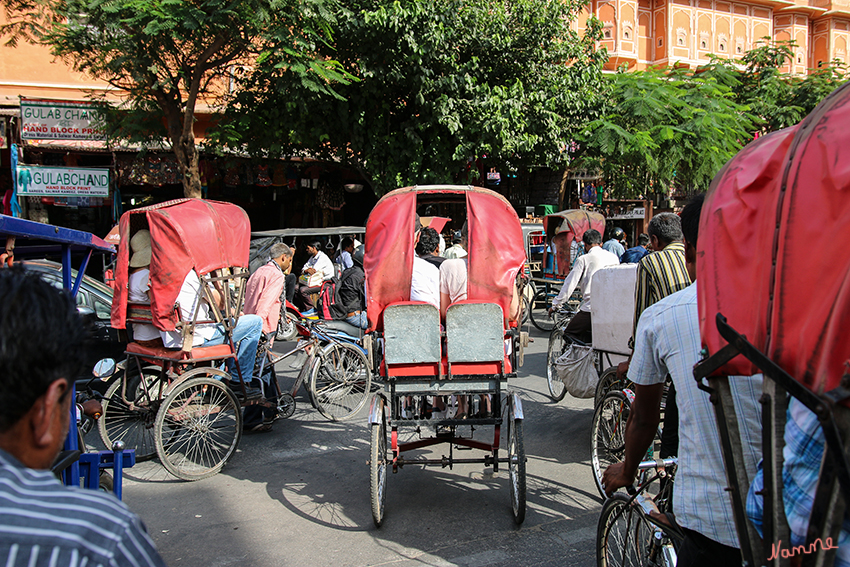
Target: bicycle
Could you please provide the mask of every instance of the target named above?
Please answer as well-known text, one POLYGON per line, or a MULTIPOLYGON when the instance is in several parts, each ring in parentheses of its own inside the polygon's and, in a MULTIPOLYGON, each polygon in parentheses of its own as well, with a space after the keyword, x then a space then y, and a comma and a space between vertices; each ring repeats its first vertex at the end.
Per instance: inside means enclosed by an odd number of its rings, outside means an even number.
MULTIPOLYGON (((591 427, 591 468, 594 475, 594 480, 600 494, 605 498, 605 493, 602 483, 602 474, 608 466, 623 461, 625 454, 625 431, 631 407, 635 397, 634 393, 630 389, 610 391, 595 409, 591 427)), ((652 445, 648 453, 648 459, 661 447, 661 428, 659 427, 652 445)))
POLYGON ((597 567, 655 566, 662 567, 675 567, 677 560, 677 552, 684 538, 684 534, 672 515, 672 489, 677 457, 661 460, 648 460, 640 463, 638 487, 627 486, 628 495, 616 492, 604 503, 597 527, 597 567), (647 493, 654 480, 666 479, 657 494, 652 496, 647 493), (651 470, 655 470, 655 475, 647 480, 651 470))

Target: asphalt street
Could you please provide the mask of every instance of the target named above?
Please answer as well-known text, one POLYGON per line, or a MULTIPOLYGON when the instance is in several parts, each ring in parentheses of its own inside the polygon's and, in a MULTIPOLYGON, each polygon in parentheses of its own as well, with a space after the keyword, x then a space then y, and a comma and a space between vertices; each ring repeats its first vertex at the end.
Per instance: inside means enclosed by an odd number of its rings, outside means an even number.
MULTIPOLYGON (((453 468, 408 466, 389 476, 385 523, 376 529, 371 518, 368 464, 370 440, 366 417, 368 406, 350 421, 335 423, 324 420, 301 392, 296 412, 290 419, 276 421, 272 432, 243 435, 238 452, 219 475, 198 482, 174 480, 155 459, 125 471, 124 501, 141 516, 166 562, 172 566, 353 566, 595 566, 595 533, 601 501, 593 483, 589 451, 593 401, 567 397, 558 404, 549 399, 545 376, 547 336, 532 327, 533 342, 526 351, 525 363, 511 387, 521 393, 525 415, 524 434, 528 475, 528 510, 524 524, 518 527, 512 522, 507 474, 503 468, 496 474, 482 464, 458 465, 453 468)), ((290 387, 296 373, 285 360, 277 366, 283 387, 290 387)), ((484 440, 492 435, 492 427, 475 432, 484 440)), ((432 453, 437 457, 447 452, 447 446, 438 446, 432 453)), ((89 442, 100 444, 95 432, 89 442)))

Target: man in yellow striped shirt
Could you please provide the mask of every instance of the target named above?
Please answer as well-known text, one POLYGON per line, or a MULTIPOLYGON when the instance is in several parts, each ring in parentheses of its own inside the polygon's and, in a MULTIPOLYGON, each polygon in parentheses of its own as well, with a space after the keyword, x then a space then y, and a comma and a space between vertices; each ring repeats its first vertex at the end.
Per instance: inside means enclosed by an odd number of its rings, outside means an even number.
MULTIPOLYGON (((671 213, 660 213, 652 218, 647 228, 653 252, 643 257, 638 265, 635 301, 635 310, 632 339, 628 343, 634 349, 634 338, 640 316, 646 308, 667 296, 688 287, 691 283, 686 264, 681 221, 678 215, 671 213)), ((678 443, 678 409, 676 405, 675 390, 671 384, 667 393, 661 452, 662 459, 676 454, 678 443)), ((618 365, 618 376, 625 377, 630 361, 618 365)))

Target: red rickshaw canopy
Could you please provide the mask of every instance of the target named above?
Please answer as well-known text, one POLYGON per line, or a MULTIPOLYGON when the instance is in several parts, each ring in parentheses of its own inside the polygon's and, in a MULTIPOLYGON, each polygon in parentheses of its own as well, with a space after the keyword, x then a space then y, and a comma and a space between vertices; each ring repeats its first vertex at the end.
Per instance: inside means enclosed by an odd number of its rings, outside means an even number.
POLYGON ((115 272, 115 288, 111 316, 112 327, 125 329, 128 287, 129 243, 133 234, 142 229, 148 229, 151 235, 150 292, 153 323, 160 330, 174 330, 176 321, 173 308, 185 277, 193 268, 201 276, 220 268, 248 267, 250 232, 250 222, 244 210, 234 204, 200 199, 180 199, 148 207, 131 210, 122 215, 119 223, 120 241, 115 272))
MULTIPOLYGON (((701 215, 697 272, 700 326, 703 344, 711 355, 727 344, 716 331, 715 316, 720 312, 738 332, 803 385, 819 394, 838 386, 850 355, 850 342, 846 336, 846 324, 850 319, 850 276, 847 243, 841 235, 850 223, 850 160, 846 154, 850 145, 850 85, 844 85, 821 103, 800 125, 764 136, 749 144, 725 166, 713 181, 701 215)), ((717 374, 748 375, 758 371, 740 355, 721 368, 717 374)))
POLYGON ((394 302, 410 300, 410 296, 414 251, 414 222, 418 195, 425 194, 455 195, 466 202, 469 238, 468 299, 490 301, 501 304, 504 313, 508 315, 516 276, 526 260, 521 226, 516 213, 510 203, 499 194, 483 188, 460 186, 420 186, 398 189, 387 194, 373 208, 366 225, 364 269, 366 273, 367 309, 370 330, 381 329, 383 309, 394 302))
POLYGON ((548 215, 544 218, 544 224, 547 241, 553 242, 557 261, 556 265, 557 275, 567 275, 570 270, 570 246, 573 240, 581 240, 585 232, 590 229, 596 229, 604 237, 605 227, 605 219, 602 214, 583 210, 566 210, 548 215))

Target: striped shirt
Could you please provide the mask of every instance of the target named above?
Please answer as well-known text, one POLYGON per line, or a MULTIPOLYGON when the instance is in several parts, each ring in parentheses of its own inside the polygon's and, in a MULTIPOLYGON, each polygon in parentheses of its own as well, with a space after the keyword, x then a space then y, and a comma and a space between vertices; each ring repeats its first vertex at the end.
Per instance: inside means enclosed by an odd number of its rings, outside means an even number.
MULTIPOLYGON (((783 450, 783 496, 784 508, 791 534, 791 541, 779 545, 775 542, 768 542, 791 552, 791 547, 805 544, 822 462, 825 445, 825 440, 822 428, 816 415, 796 398, 791 398, 788 408, 784 436, 785 446, 783 450)), ((763 535, 763 497, 760 493, 764 487, 762 463, 759 463, 759 470, 750 487, 746 504, 748 516, 760 534, 763 535)), ((835 567, 850 567, 850 520, 846 515, 837 542, 832 542, 839 547, 835 561, 835 567)))
POLYGON ((0 565, 37 567, 164 566, 164 562, 156 550, 139 517, 113 496, 99 491, 65 487, 49 471, 28 469, 6 452, 0 449, 0 565))
MULTIPOLYGON (((695 283, 684 290, 673 294, 648 307, 638 327, 634 352, 627 377, 638 385, 662 384, 669 372, 676 389, 679 412, 679 458, 673 493, 673 511, 679 524, 727 546, 739 547, 733 516, 730 496, 725 490, 727 483, 714 410, 707 393, 699 390, 692 370, 698 360, 701 347, 695 283)), ((742 437, 743 452, 748 478, 752 478, 761 455, 761 408, 758 401, 762 390, 762 376, 729 378, 742 437)))
POLYGON ((635 310, 633 330, 633 337, 636 336, 637 326, 642 313, 648 307, 663 298, 671 294, 686 288, 691 283, 686 264, 684 250, 684 244, 680 242, 675 242, 670 244, 662 250, 651 253, 643 257, 638 264, 635 300, 635 310))

